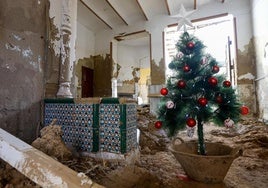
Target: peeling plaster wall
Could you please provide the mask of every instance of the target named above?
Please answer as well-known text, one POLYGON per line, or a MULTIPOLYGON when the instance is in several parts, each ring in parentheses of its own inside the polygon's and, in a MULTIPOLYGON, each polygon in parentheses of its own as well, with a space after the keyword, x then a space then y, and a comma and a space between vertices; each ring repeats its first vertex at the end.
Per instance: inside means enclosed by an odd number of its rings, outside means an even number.
POLYGON ((266 19, 268 16, 267 8, 268 6, 268 1, 266 0, 251 0, 253 24, 255 50, 256 52, 256 66, 257 64, 256 75, 255 80, 258 109, 257 108, 258 116, 259 118, 267 122, 268 122, 268 31, 268 20, 266 19))
POLYGON ((93 32, 88 29, 83 25, 79 22, 79 18, 78 17, 77 28, 77 32, 76 49, 76 58, 77 60, 90 57, 92 54, 92 56, 95 55, 95 37, 93 32))
MULTIPOLYGON (((163 49, 163 42, 162 33, 167 25, 176 23, 177 19, 164 15, 160 15, 154 17, 148 21, 135 23, 135 25, 130 25, 126 27, 119 27, 112 30, 104 30, 96 34, 96 39, 98 42, 95 47, 97 53, 109 53, 109 44, 113 37, 119 33, 124 32, 129 33, 137 31, 144 30, 148 31, 151 35, 152 57, 152 67, 154 67, 158 70, 162 68, 163 58, 164 58, 163 49)), ((189 16, 189 19, 196 19, 216 15, 220 14, 227 13, 233 14, 236 19, 236 22, 238 37, 237 36, 238 48, 242 51, 244 51, 244 46, 249 44, 252 37, 251 11, 250 8, 250 0, 230 0, 223 3, 216 1, 202 7, 198 7, 198 8, 194 13, 189 16)), ((158 80, 157 83, 162 82, 159 84, 165 84, 165 80, 161 74, 159 79, 158 77, 160 73, 152 71, 151 78, 154 84, 154 80, 158 80)))
POLYGON ((55 98, 57 94, 59 87, 60 63, 65 63, 63 59, 69 59, 71 63, 70 67, 66 66, 66 65, 61 68, 66 67, 70 69, 64 71, 69 73, 68 77, 71 77, 71 89, 73 94, 75 93, 75 89, 74 84, 75 81, 73 68, 76 60, 75 55, 75 43, 77 32, 76 26, 77 14, 77 0, 59 0, 55 1, 53 0, 49 0, 48 12, 46 16, 47 28, 48 35, 47 42, 47 60, 45 76, 45 98, 55 98), (70 17, 70 29, 69 26, 64 25, 62 16, 63 12, 70 17))
MULTIPOLYGON (((254 88, 252 77, 244 77, 244 74, 249 74, 256 77, 254 68, 247 72, 248 68, 254 66, 255 62, 254 54, 250 53, 253 51, 248 51, 248 47, 251 47, 253 35, 250 0, 229 0, 222 3, 219 1, 214 1, 204 6, 199 6, 195 12, 189 16, 190 20, 212 16, 227 13, 232 14, 236 19, 237 36, 238 58, 238 66, 237 66, 239 82, 237 86, 241 101, 248 105, 248 106, 252 115, 255 111, 256 107, 254 88)), ((152 88, 158 88, 150 90, 150 94, 159 94, 159 90, 165 82, 165 66, 163 48, 163 42, 162 33, 168 25, 176 23, 178 20, 166 15, 160 15, 154 17, 148 21, 144 22, 139 22, 132 25, 114 28, 113 30, 104 30, 96 34, 96 41, 98 41, 95 47, 96 53, 109 53, 109 45, 114 36, 124 32, 129 33, 144 30, 148 31, 151 35, 151 46, 152 50, 151 65, 151 84, 152 88)), ((153 103, 157 103, 158 98, 151 98, 150 103, 153 108, 153 103)))
POLYGON ((254 80, 256 76, 256 72, 255 53, 253 40, 250 40, 249 44, 244 46, 243 50, 238 49, 237 54, 237 80, 238 88, 237 86, 238 93, 243 104, 244 104, 250 108, 250 113, 251 115, 255 115, 256 111, 256 97, 255 89, 254 80))
POLYGON ((93 92, 94 97, 111 97, 112 95, 112 88, 111 84, 112 72, 112 63, 110 55, 107 54, 106 56, 100 56, 102 55, 94 56, 94 94, 93 92))
POLYGON ((41 121, 41 101, 43 97, 43 78, 44 74, 46 27, 46 13, 47 1, 28 0, 20 1, 1 0, 0 3, 0 83, 0 127, 17 136, 27 142, 31 142, 36 136, 36 130, 41 121))
POLYGON ((97 56, 90 56, 90 58, 87 58, 79 59, 77 65, 76 63, 75 70, 76 70, 75 75, 77 79, 76 87, 77 91, 77 93, 76 97, 81 98, 82 90, 82 66, 92 69, 93 69, 94 73, 93 82, 93 96, 96 97, 110 97, 112 92, 111 87, 112 69, 112 65, 111 60, 109 54, 104 57, 99 55, 97 56))
POLYGON ((77 80, 76 87, 77 91, 76 92, 76 96, 77 98, 81 98, 82 94, 82 68, 83 66, 94 70, 94 57, 92 56, 89 58, 87 58, 79 59, 75 67, 75 76, 77 80))
MULTIPOLYGON (((89 68, 94 69, 94 60, 95 48, 94 50, 95 42, 95 38, 94 33, 83 25, 78 21, 77 24, 77 31, 76 50, 76 54, 75 73, 75 79, 74 83, 76 90, 76 96, 73 97, 81 97, 82 88, 81 87, 82 70, 82 66, 88 67, 89 68)), ((78 19, 79 21, 79 16, 78 19)))
POLYGON ((161 62, 160 60, 159 65, 156 64, 154 60, 152 60, 151 65, 151 84, 154 85, 158 85, 165 84, 165 63, 163 59, 161 59, 161 62))
MULTIPOLYGON (((120 44, 120 42, 119 42, 117 50, 117 62, 119 67, 117 81, 118 83, 118 94, 135 94, 138 96, 145 96, 147 92, 146 84, 139 82, 141 75, 140 69, 142 68, 143 69, 150 68, 149 51, 149 45, 143 46, 132 46, 124 44, 120 44), (135 83, 139 85, 135 89, 135 83), (144 85, 146 86, 141 86, 144 85)), ((145 97, 144 100, 146 100, 145 97)))

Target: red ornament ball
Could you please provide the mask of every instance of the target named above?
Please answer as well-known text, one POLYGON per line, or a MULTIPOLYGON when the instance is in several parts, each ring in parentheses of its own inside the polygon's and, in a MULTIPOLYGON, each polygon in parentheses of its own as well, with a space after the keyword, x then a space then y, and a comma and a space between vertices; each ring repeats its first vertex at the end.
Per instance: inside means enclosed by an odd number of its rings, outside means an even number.
POLYGON ((194 42, 191 41, 187 43, 187 48, 189 49, 193 49, 195 46, 194 42))
POLYGON ((186 65, 184 66, 183 67, 183 71, 185 72, 189 72, 190 70, 190 66, 186 65))
POLYGON ((160 91, 161 95, 165 95, 164 96, 168 94, 168 89, 166 88, 162 88, 160 91))
POLYGON ((196 120, 193 118, 189 118, 186 120, 186 124, 190 127, 194 127, 196 124, 196 120))
POLYGON ((218 73, 220 69, 217 65, 214 65, 212 68, 212 72, 214 73, 218 73))
POLYGON ((162 126, 162 122, 160 121, 156 121, 155 124, 155 128, 160 129, 162 126))
POLYGON ((243 115, 247 115, 249 112, 249 108, 246 106, 242 106, 240 110, 241 114, 243 115))
POLYGON ((184 89, 186 86, 186 82, 183 80, 179 80, 177 84, 177 85, 180 89, 184 89))
POLYGON ((220 104, 224 101, 223 100, 222 96, 218 95, 218 97, 217 95, 215 99, 218 104, 220 104))
POLYGON ((226 80, 226 81, 223 82, 223 86, 226 87, 230 87, 231 86, 231 82, 226 80))
POLYGON ((209 84, 212 86, 216 86, 218 82, 217 78, 214 77, 210 77, 208 80, 209 84))
POLYGON ((198 101, 199 105, 204 106, 206 106, 208 102, 206 98, 204 97, 202 97, 198 99, 198 101))

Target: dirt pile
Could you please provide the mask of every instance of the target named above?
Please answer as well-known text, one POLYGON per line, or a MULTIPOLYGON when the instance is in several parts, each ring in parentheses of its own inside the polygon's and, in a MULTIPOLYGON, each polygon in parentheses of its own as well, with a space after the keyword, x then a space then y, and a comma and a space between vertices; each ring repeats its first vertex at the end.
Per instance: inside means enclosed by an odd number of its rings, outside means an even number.
POLYGON ((138 120, 138 128, 140 131, 140 144, 141 154, 155 154, 156 152, 163 151, 167 151, 167 147, 170 142, 170 139, 169 139, 164 131, 160 129, 161 130, 156 129, 154 126, 155 120, 156 122, 156 118, 154 115, 150 114, 150 110, 149 106, 145 106, 141 107, 137 108, 138 117, 137 122, 138 120))
POLYGON ((14 168, 7 164, 3 161, 0 160, 0 188, 39 188, 41 187, 37 185, 29 179, 24 176, 24 175, 20 173, 14 168))
MULTIPOLYGON (((219 184, 205 184, 197 182, 188 178, 179 163, 168 149, 170 142, 164 131, 154 129, 154 123, 157 118, 149 113, 150 110, 148 106, 138 107, 138 127, 140 130, 140 160, 134 164, 128 165, 123 161, 115 161, 99 160, 88 157, 82 157, 74 155, 70 158, 69 157, 72 153, 64 144, 61 139, 61 134, 59 126, 52 125, 41 131, 41 137, 35 141, 35 147, 56 158, 62 163, 78 172, 83 172, 94 181, 109 188, 183 188, 190 188, 194 187, 201 188, 262 188, 268 187, 268 126, 253 119, 244 120, 231 129, 216 126, 209 124, 204 126, 205 141, 210 141, 223 143, 232 146, 242 148, 242 154, 234 161, 227 174, 223 182, 219 184)), ((0 188, 17 187, 37 187, 33 183, 22 175, 18 175, 17 171, 2 162, 0 168, 0 188)), ((187 137, 186 130, 181 132, 177 135, 186 141, 197 139, 196 133, 192 138, 187 137)))
POLYGON ((50 125, 43 128, 40 132, 40 137, 33 141, 32 146, 36 148, 50 156, 60 160, 67 159, 68 159, 72 156, 72 152, 67 147, 63 141, 61 135, 62 137, 62 132, 61 127, 55 124, 56 122, 56 120, 54 120, 50 125))

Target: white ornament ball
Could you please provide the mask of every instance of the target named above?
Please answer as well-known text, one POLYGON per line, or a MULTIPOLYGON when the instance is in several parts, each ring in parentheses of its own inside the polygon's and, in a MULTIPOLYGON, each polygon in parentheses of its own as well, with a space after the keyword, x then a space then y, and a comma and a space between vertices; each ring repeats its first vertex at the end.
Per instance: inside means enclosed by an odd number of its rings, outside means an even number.
POLYGON ((174 102, 172 101, 168 101, 166 102, 166 106, 169 110, 170 109, 174 108, 174 102))
POLYGON ((208 60, 205 56, 203 59, 202 57, 201 64, 202 65, 203 65, 207 63, 208 60))
POLYGON ((192 127, 186 126, 187 128, 187 132, 186 133, 188 137, 192 138, 193 136, 195 131, 195 127, 192 127))
POLYGON ((232 128, 234 125, 234 121, 232 119, 228 118, 229 119, 224 120, 224 124, 226 128, 232 128))
POLYGON ((176 57, 180 59, 181 58, 182 58, 184 54, 182 52, 178 52, 176 55, 176 57))

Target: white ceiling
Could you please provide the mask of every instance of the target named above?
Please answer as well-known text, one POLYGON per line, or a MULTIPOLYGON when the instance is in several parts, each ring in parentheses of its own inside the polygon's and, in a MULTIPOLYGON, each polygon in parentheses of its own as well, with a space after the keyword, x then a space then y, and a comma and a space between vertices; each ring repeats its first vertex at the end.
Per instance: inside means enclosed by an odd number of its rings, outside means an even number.
POLYGON ((96 33, 102 30, 113 30, 119 27, 135 25, 135 23, 143 21, 148 21, 154 17, 158 15, 174 15, 179 13, 180 6, 182 3, 187 10, 193 10, 198 7, 209 3, 214 2, 224 3, 224 0, 78 0, 78 16, 77 18, 79 22, 92 31, 96 33))
POLYGON ((206 4, 213 2, 217 2, 221 3, 225 0, 78 0, 78 17, 79 21, 94 32, 97 32, 102 29, 113 29, 117 27, 124 26, 132 25, 138 22, 143 21, 147 21, 151 19, 157 15, 171 15, 178 14, 179 8, 182 3, 187 10, 192 10, 206 4))

